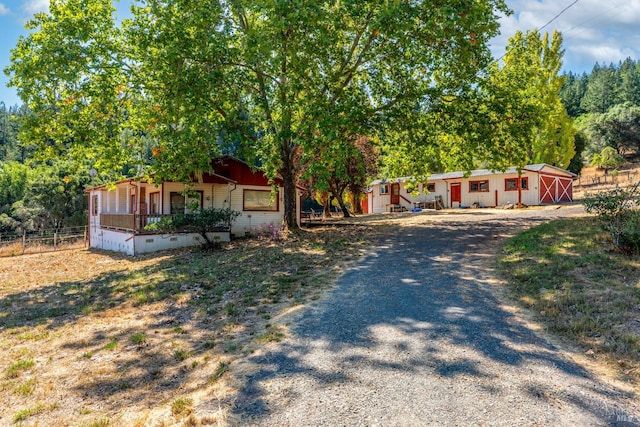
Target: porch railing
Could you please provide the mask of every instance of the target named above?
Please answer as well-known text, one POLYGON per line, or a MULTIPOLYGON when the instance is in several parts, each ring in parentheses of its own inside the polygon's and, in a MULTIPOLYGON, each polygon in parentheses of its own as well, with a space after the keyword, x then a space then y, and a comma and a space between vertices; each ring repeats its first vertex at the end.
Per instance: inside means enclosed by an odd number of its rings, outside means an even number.
MULTIPOLYGON (((100 214, 100 227, 130 232, 136 234, 162 234, 167 233, 167 230, 149 228, 148 226, 158 222, 166 218, 173 218, 177 215, 167 214, 100 214)), ((215 227, 216 231, 230 231, 228 226, 215 227)), ((181 229, 173 231, 179 233, 184 232, 192 232, 195 230, 181 229)))

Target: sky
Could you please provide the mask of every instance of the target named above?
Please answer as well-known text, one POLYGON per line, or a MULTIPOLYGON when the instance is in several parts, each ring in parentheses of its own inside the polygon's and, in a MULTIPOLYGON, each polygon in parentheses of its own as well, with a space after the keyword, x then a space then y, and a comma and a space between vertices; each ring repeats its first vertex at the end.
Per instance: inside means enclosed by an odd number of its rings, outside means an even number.
MULTIPOLYGON (((507 6, 515 12, 510 16, 500 16, 501 34, 492 40, 491 49, 495 58, 501 57, 509 38, 518 30, 525 31, 543 27, 564 9, 570 7, 541 31, 546 32, 561 31, 564 41, 563 46, 565 51, 563 71, 571 71, 575 73, 590 72, 596 62, 603 64, 617 63, 629 57, 635 60, 640 60, 640 0, 579 0, 574 4, 575 0, 506 0, 507 6)), ((0 0, 0 69, 4 69, 10 62, 10 50, 15 46, 19 36, 27 34, 23 26, 34 13, 48 10, 48 0, 0 0)), ((21 104, 14 88, 6 88, 8 77, 0 72, 0 102, 4 102, 7 106, 21 104)))

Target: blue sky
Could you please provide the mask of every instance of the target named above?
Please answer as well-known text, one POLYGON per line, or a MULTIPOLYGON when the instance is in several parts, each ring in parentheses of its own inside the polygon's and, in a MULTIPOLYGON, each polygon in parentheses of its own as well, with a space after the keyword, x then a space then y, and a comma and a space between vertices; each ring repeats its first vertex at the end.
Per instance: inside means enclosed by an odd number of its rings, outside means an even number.
MULTIPOLYGON (((591 70, 596 61, 602 64, 616 63, 629 57, 636 60, 640 59, 640 0, 580 0, 542 31, 560 30, 563 34, 565 54, 564 59, 564 70, 580 73, 591 70)), ((514 13, 511 17, 501 17, 501 34, 492 41, 492 51, 496 58, 502 56, 507 41, 518 29, 523 30, 538 28, 544 25, 566 7, 572 4, 576 0, 505 0, 514 13)), ((48 0, 0 0, 0 68, 4 69, 10 62, 10 51, 15 45, 20 34, 25 34, 24 24, 35 12, 48 10, 48 0)), ((20 104, 14 89, 6 87, 8 79, 2 72, 0 78, 0 100, 7 105, 20 104)))

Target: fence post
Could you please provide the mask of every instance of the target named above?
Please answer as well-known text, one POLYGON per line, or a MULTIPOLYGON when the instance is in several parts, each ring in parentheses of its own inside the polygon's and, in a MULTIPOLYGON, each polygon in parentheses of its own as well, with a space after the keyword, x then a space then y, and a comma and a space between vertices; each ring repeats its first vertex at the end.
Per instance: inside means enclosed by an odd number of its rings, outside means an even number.
POLYGON ((54 232, 53 243, 54 251, 56 251, 57 243, 57 232, 58 231, 54 232))
POLYGON ((83 247, 86 248, 87 246, 87 226, 84 226, 83 241, 83 247))
POLYGON ((23 231, 22 242, 22 255, 26 254, 25 253, 26 239, 26 231, 23 231))

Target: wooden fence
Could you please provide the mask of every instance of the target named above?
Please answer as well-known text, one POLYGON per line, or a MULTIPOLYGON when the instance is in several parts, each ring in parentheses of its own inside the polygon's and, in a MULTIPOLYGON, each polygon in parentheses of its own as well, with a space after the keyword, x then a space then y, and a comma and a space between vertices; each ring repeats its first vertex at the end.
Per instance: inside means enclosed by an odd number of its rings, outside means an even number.
POLYGON ((54 230, 41 230, 37 232, 23 232, 22 234, 10 233, 0 233, 0 257, 14 256, 27 254, 49 252, 61 250, 83 248, 87 247, 88 242, 87 235, 87 227, 83 226, 54 230))

